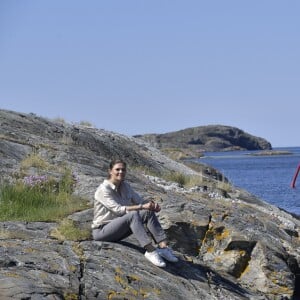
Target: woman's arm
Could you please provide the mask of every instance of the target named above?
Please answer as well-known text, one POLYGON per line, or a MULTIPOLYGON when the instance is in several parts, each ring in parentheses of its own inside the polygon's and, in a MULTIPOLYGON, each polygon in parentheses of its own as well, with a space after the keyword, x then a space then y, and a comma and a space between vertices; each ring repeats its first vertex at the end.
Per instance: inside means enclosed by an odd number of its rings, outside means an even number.
POLYGON ((158 203, 156 203, 152 200, 148 202, 143 204, 136 205, 126 206, 126 211, 143 210, 148 210, 158 212, 162 209, 161 208, 158 203))
POLYGON ((158 212, 161 210, 160 206, 152 200, 150 201, 145 201, 138 193, 134 191, 130 185, 126 182, 123 183, 126 184, 126 192, 131 196, 129 196, 131 200, 134 204, 129 206, 126 206, 126 211, 141 210, 149 210, 153 211, 158 212))

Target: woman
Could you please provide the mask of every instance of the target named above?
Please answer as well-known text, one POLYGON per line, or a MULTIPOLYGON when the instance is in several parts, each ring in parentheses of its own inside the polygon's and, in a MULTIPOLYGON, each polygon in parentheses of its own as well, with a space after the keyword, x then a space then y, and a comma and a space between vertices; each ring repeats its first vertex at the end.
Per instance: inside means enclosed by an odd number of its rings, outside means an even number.
POLYGON ((94 212, 94 217, 92 225, 92 231, 94 240, 100 241, 115 242, 122 240, 132 234, 136 237, 141 246, 146 250, 145 257, 152 263, 157 266, 162 267, 166 267, 165 259, 171 262, 177 262, 178 258, 173 254, 172 250, 168 247, 165 233, 161 226, 155 213, 161 210, 160 206, 153 201, 145 202, 130 186, 125 180, 126 170, 126 163, 121 160, 115 160, 110 163, 108 178, 98 187, 95 193, 94 212), (151 239, 144 226, 146 226, 154 240, 158 244, 158 248, 154 247, 151 239))

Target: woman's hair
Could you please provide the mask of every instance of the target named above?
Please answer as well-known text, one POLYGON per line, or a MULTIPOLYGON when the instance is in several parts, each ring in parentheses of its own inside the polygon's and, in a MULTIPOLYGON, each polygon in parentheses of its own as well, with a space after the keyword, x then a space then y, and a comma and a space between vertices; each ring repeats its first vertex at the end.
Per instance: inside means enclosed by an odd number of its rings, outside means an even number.
MULTIPOLYGON (((109 165, 109 171, 111 171, 116 164, 121 163, 123 164, 126 169, 127 164, 126 163, 126 162, 121 159, 115 159, 111 161, 109 165)), ((110 178, 110 174, 108 171, 108 179, 110 178)))

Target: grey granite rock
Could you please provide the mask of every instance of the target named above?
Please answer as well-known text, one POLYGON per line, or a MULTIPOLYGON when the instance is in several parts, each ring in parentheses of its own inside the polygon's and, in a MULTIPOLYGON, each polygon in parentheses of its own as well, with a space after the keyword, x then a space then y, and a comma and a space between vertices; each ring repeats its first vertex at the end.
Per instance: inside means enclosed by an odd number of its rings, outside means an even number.
MULTIPOLYGON (((154 197, 162 205, 162 210, 158 215, 176 254, 181 258, 178 263, 170 264, 164 269, 157 268, 147 261, 142 250, 133 236, 121 243, 106 243, 94 242, 89 238, 83 241, 57 241, 52 233, 59 224, 42 222, 0 222, 0 299, 82 299, 230 299, 299 299, 300 261, 299 218, 266 203, 243 190, 233 187, 225 192, 216 187, 216 178, 204 173, 200 174, 186 166, 172 160, 140 140, 104 130, 55 122, 35 116, 0 110, 0 156, 1 180, 14 181, 22 160, 32 153, 36 153, 51 165, 67 164, 77 176, 76 194, 86 197, 92 202, 95 189, 106 176, 109 160, 118 155, 129 163, 128 179, 136 190, 144 197, 154 197), (159 175, 171 170, 191 175, 197 174, 214 184, 185 188, 162 179, 159 175), (147 175, 137 167, 142 166, 154 175, 147 175)), ((93 213, 91 209, 68 216, 80 229, 89 229, 93 213)), ((55 176, 60 176, 54 170, 48 169, 55 176)), ((36 172, 33 167, 30 172, 36 172)))

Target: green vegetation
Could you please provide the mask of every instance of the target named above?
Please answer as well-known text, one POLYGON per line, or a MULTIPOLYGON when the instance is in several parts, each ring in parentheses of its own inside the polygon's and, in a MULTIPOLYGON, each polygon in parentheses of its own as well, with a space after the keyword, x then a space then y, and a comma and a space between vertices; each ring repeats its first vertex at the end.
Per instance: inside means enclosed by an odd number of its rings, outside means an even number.
POLYGON ((166 148, 161 151, 172 159, 176 161, 180 161, 182 159, 186 158, 186 156, 183 151, 182 149, 174 148, 166 148))
POLYGON ((163 179, 177 183, 179 186, 188 188, 191 187, 198 186, 202 186, 204 185, 204 181, 202 176, 200 174, 198 175, 188 175, 178 172, 177 172, 173 171, 175 172, 170 172, 163 175, 163 179))
POLYGON ((59 123, 63 124, 67 124, 66 120, 65 119, 60 117, 57 117, 53 119, 53 121, 59 123))
MULTIPOLYGON (((88 121, 84 120, 82 120, 78 123, 74 123, 74 125, 78 124, 78 125, 90 127, 94 127, 92 123, 88 121)), ((64 125, 67 125, 68 123, 64 118, 58 117, 56 118, 54 118, 53 121, 64 125)))
POLYGON ((59 183, 52 179, 46 179, 46 177, 38 176, 25 177, 23 182, 19 182, 13 185, 11 184, 2 184, 0 187, 0 221, 56 221, 76 211, 82 210, 87 207, 86 201, 76 196, 70 194, 71 189, 72 187, 64 182, 64 177, 59 183))
POLYGON ((31 167, 38 168, 36 169, 43 170, 47 170, 51 169, 51 165, 40 156, 39 155, 35 153, 31 153, 31 154, 21 161, 20 166, 21 170, 23 171, 27 170, 31 167))
POLYGON ((79 122, 79 125, 89 127, 94 127, 94 125, 88 121, 83 120, 79 122))
POLYGON ((193 152, 191 149, 185 148, 163 148, 165 149, 161 149, 161 151, 172 159, 176 161, 182 161, 188 159, 188 158, 199 157, 201 156, 201 153, 197 153, 197 156, 194 150, 193 152))
POLYGON ((172 172, 164 175, 163 178, 164 179, 168 181, 176 182, 180 187, 191 188, 191 187, 200 186, 204 187, 205 186, 208 188, 213 189, 217 189, 221 190, 225 192, 230 192, 228 191, 232 190, 232 186, 226 179, 225 181, 223 176, 221 180, 212 179, 208 180, 202 176, 200 175, 186 175, 182 173, 178 172, 172 172))
POLYGON ((190 176, 188 176, 182 173, 176 172, 170 172, 172 173, 167 173, 164 177, 165 180, 175 182, 179 184, 182 187, 186 186, 190 180, 190 176))
POLYGON ((216 181, 216 188, 217 188, 226 192, 228 192, 232 190, 232 186, 229 182, 223 181, 216 181))
POLYGON ((219 179, 210 178, 205 175, 205 171, 208 167, 197 163, 193 163, 192 161, 186 161, 183 163, 200 174, 188 175, 183 173, 174 171, 161 173, 154 172, 144 167, 138 166, 130 167, 136 172, 141 172, 151 176, 160 177, 165 180, 177 183, 181 187, 187 188, 196 187, 204 187, 212 189, 217 189, 225 191, 223 192, 228 192, 232 189, 232 185, 227 180, 224 176, 216 171, 214 171, 219 179))
POLYGON ((65 240, 80 241, 89 239, 91 236, 91 231, 87 229, 81 229, 77 227, 74 221, 67 219, 63 219, 60 223, 57 229, 56 227, 51 233, 51 236, 59 240, 65 240))
MULTIPOLYGON (((46 170, 53 170, 56 166, 51 165, 36 154, 31 154, 21 162, 20 174, 15 175, 17 179, 14 184, 10 183, 1 183, 0 188, 0 221, 55 221, 60 220, 66 216, 73 213, 84 209, 88 207, 87 201, 77 196, 73 195, 73 191, 76 183, 76 178, 69 168, 64 168, 62 173, 56 178, 46 175, 25 175, 28 169, 33 168, 40 174, 46 170)), ((60 168, 56 167, 57 171, 60 168)))

